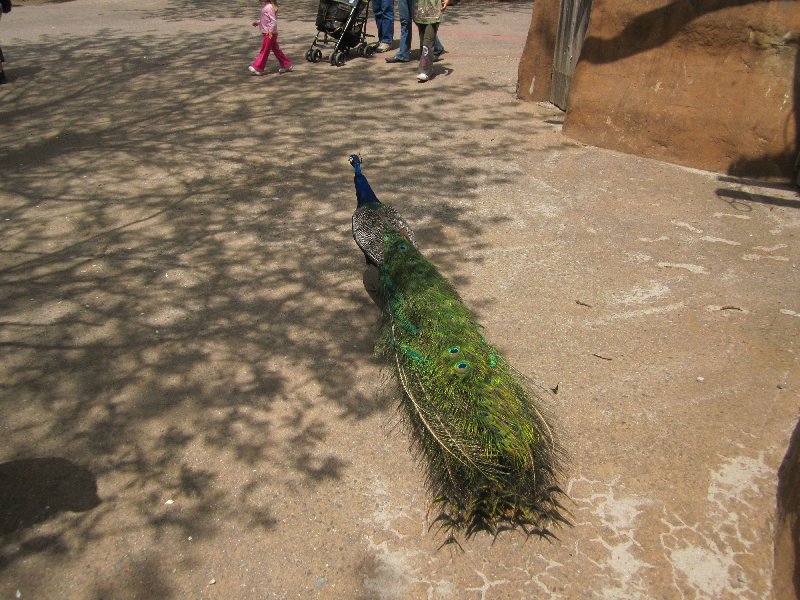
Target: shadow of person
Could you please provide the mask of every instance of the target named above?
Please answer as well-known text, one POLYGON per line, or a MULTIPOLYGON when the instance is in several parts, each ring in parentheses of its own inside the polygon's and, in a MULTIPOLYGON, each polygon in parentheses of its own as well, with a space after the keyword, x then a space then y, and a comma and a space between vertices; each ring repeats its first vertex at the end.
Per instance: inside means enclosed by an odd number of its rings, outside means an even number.
POLYGON ((16 460, 0 464, 0 535, 8 534, 31 526, 64 511, 81 512, 89 510, 99 505, 96 480, 92 473, 87 469, 63 458, 48 457, 16 460))
POLYGON ((36 66, 18 67, 12 64, 10 66, 6 66, 5 71, 7 77, 7 81, 10 83, 18 79, 27 79, 44 70, 42 67, 36 66))

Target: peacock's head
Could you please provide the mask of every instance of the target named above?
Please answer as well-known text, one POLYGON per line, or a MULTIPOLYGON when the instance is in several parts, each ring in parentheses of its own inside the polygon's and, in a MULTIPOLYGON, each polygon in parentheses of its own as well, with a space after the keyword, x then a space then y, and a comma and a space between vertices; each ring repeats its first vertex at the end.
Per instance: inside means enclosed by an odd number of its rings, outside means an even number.
POLYGON ((349 157, 349 163, 353 166, 356 171, 359 171, 362 160, 361 156, 356 154, 351 154, 349 157))

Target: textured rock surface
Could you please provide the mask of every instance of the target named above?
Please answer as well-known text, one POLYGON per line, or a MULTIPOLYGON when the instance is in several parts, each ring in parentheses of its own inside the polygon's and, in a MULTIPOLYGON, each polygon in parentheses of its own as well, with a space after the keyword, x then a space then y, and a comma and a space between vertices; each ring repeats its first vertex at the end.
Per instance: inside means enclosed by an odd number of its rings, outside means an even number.
POLYGON ((557 27, 558 23, 560 0, 535 0, 533 8, 530 28, 519 65, 518 72, 518 96, 523 99, 533 101, 549 101, 557 27))
POLYGON ((710 1, 623 0, 618 2, 597 0, 571 92, 565 133, 587 143, 696 167, 742 175, 787 178, 792 174, 797 151, 797 37, 800 30, 800 2, 710 1))
POLYGON ((800 590, 800 555, 798 555, 798 543, 800 536, 800 424, 798 424, 791 439, 788 450, 779 471, 776 530, 775 537, 775 563, 773 583, 773 595, 776 600, 793 600, 798 597, 800 590))

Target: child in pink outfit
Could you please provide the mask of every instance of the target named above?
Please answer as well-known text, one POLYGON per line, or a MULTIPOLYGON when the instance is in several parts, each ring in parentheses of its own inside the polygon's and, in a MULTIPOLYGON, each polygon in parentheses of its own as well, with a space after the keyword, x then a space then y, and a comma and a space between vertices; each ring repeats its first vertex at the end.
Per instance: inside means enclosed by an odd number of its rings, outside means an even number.
POLYGON ((255 75, 263 75, 270 52, 274 52, 280 66, 279 73, 284 73, 292 71, 293 67, 292 63, 285 55, 278 44, 277 17, 276 19, 277 4, 275 0, 260 0, 262 7, 259 20, 252 22, 253 26, 258 26, 263 36, 260 54, 248 68, 251 73, 255 75))

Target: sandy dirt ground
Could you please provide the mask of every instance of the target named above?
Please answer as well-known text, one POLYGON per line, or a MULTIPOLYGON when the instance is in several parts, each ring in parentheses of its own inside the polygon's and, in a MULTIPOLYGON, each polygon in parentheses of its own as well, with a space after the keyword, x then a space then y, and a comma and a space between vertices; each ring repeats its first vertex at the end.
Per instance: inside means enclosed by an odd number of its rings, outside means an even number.
POLYGON ((257 2, 190 0, 77 0, 17 7, 0 24, 9 82, 0 88, 0 529, 0 598, 50 599, 281 598, 439 599, 572 598, 765 598, 770 593, 776 474, 798 414, 798 375, 800 199, 793 190, 604 151, 575 143, 561 134, 563 114, 549 106, 522 103, 515 98, 516 69, 530 20, 529 1, 463 3, 450 9, 440 34, 448 51, 433 82, 419 85, 415 67, 356 57, 342 69, 302 59, 313 37, 316 3, 306 0, 281 5, 280 41, 297 66, 292 74, 250 77, 245 69, 258 48, 257 2), (443 535, 426 527, 427 496, 383 369, 371 353, 378 315, 361 285, 362 256, 349 235, 354 196, 347 155, 361 151, 373 188, 412 222, 422 249, 455 284, 495 342, 520 371, 560 391, 550 408, 571 460, 563 477, 575 522, 550 542, 511 532, 440 549, 443 535))

